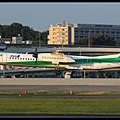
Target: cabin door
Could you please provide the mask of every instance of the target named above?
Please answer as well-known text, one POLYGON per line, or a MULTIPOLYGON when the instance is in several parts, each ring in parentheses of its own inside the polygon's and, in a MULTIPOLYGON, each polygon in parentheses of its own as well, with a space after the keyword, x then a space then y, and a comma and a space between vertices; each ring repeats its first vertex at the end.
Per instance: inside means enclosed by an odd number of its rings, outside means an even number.
POLYGON ((7 55, 5 54, 4 53, 2 57, 2 61, 5 65, 7 62, 7 55))
POLYGON ((87 68, 91 68, 92 64, 92 60, 91 59, 87 59, 86 64, 86 65, 87 68))

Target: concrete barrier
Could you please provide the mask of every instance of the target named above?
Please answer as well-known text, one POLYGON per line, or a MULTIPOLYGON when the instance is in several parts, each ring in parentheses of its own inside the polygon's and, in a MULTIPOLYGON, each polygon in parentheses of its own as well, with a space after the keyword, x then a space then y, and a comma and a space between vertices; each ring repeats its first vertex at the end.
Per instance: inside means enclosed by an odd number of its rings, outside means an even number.
POLYGON ((0 85, 103 85, 101 86, 106 85, 115 85, 119 86, 120 84, 120 79, 116 78, 118 79, 114 78, 0 78, 0 85))

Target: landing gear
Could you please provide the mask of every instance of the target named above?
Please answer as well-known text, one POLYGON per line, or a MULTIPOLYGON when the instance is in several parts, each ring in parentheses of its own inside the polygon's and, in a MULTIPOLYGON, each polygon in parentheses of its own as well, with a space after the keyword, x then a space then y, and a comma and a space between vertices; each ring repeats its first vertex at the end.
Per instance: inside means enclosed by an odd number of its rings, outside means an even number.
POLYGON ((56 70, 55 73, 56 75, 60 75, 61 73, 61 71, 60 70, 56 70))
POLYGON ((71 78, 72 76, 72 71, 63 71, 63 73, 60 69, 59 71, 59 64, 57 64, 55 68, 55 72, 57 78, 58 77, 62 78, 60 77, 65 78, 71 78))
POLYGON ((60 77, 61 73, 61 71, 59 69, 59 64, 58 64, 56 65, 55 66, 55 71, 56 77, 60 77))
POLYGON ((61 71, 57 69, 55 70, 55 74, 57 78, 61 78, 61 71))

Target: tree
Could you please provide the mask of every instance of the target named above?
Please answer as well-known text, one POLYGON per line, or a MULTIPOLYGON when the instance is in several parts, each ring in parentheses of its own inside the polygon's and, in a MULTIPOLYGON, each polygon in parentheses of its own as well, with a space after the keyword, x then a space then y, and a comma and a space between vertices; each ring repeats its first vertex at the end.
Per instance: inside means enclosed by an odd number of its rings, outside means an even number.
MULTIPOLYGON (((91 44, 91 46, 96 46, 94 45, 100 46, 98 45, 111 46, 116 46, 116 41, 112 38, 111 38, 106 34, 101 33, 101 34, 96 35, 90 38, 91 44)), ((75 45, 88 45, 88 38, 85 38, 81 39, 75 42, 75 45)))
POLYGON ((92 45, 100 45, 111 46, 115 46, 116 45, 116 41, 112 38, 111 39, 108 35, 101 33, 103 34, 99 34, 93 37, 92 45))
POLYGON ((13 23, 9 25, 0 25, 0 33, 1 37, 6 38, 8 38, 17 37, 19 33, 21 36, 22 36, 24 41, 29 40, 34 41, 37 45, 39 41, 38 42, 39 38, 38 40, 39 36, 39 33, 41 33, 41 37, 42 43, 47 43, 47 39, 48 31, 40 32, 41 31, 36 31, 31 28, 28 26, 23 26, 22 24, 14 22, 15 23, 13 23))

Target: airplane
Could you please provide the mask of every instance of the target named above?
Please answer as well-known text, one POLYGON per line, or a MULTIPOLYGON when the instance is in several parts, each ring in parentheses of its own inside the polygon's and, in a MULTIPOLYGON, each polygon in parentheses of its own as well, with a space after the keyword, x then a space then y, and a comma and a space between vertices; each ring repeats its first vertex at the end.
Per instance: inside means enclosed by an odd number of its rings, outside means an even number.
POLYGON ((51 53, 38 53, 36 48, 34 53, 32 54, 25 53, 27 54, 21 53, 14 53, 0 52, 0 65, 9 65, 13 66, 28 67, 38 67, 51 68, 55 68, 56 72, 56 75, 60 74, 60 70, 71 71, 73 72, 77 70, 82 70, 80 71, 87 70, 103 70, 108 69, 106 70, 118 68, 120 67, 120 53, 116 54, 100 56, 85 56, 69 55, 62 53, 62 51, 58 50, 55 51, 51 53))

